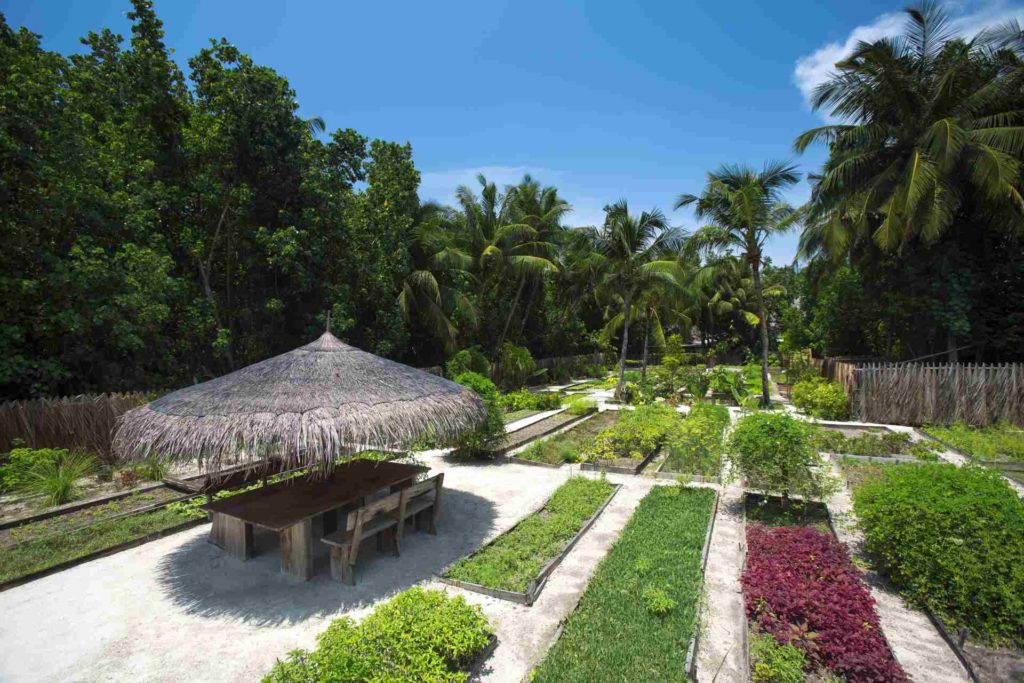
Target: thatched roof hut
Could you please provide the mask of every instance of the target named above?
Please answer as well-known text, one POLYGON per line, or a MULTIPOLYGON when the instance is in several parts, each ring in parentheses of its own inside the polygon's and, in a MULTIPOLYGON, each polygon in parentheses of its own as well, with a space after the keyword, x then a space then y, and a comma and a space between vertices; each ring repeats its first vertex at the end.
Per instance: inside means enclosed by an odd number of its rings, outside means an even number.
POLYGON ((406 446, 428 433, 445 440, 475 427, 485 416, 485 408, 476 393, 442 378, 346 345, 328 332, 310 344, 209 381, 173 392, 124 414, 118 421, 113 446, 120 456, 135 460, 154 453, 167 460, 198 460, 206 469, 219 469, 223 458, 255 464, 272 455, 283 458, 288 465, 329 465, 338 457, 369 448, 394 449, 406 446))

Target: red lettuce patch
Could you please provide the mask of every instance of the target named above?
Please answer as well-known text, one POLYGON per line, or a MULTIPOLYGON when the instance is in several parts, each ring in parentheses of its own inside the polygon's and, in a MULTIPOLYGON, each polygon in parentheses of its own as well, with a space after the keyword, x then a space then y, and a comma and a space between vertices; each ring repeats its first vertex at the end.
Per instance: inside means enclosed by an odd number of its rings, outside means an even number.
POLYGON ((747 568, 741 579, 748 619, 783 643, 791 643, 804 651, 810 663, 844 675, 849 683, 883 683, 908 681, 907 676, 892 656, 882 633, 872 597, 842 545, 832 536, 810 527, 781 528, 753 524, 747 527, 747 568))

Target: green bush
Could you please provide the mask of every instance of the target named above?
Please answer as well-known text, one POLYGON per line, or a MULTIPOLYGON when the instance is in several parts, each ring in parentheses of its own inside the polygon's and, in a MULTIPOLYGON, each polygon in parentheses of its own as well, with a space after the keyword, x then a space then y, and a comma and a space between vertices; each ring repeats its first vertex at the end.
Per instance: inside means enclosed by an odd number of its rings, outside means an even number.
POLYGON ((800 683, 805 680, 804 671, 806 664, 806 658, 801 650, 790 644, 781 644, 772 635, 757 635, 750 640, 751 672, 751 680, 755 683, 800 683))
POLYGON ((462 596, 450 596, 441 591, 413 587, 381 605, 358 624, 348 617, 337 619, 319 636, 317 648, 312 651, 297 650, 289 653, 286 660, 279 660, 263 679, 264 683, 362 683, 370 681, 461 683, 467 679, 465 671, 475 658, 486 646, 494 631, 478 606, 470 606, 462 596))
POLYGON ((742 371, 731 370, 723 366, 717 366, 708 371, 711 393, 731 396, 737 404, 741 403, 746 396, 750 394, 750 387, 742 371))
POLYGON ((967 627, 976 636, 998 643, 1024 643, 1024 505, 1014 490, 995 472, 977 466, 931 465, 902 465, 884 468, 879 478, 869 480, 854 491, 854 508, 864 532, 867 550, 880 560, 895 586, 917 605, 926 605, 956 629, 967 627))
POLYGON ((79 452, 66 453, 58 460, 45 460, 30 470, 25 488, 29 492, 40 495, 45 506, 55 506, 64 504, 81 496, 78 481, 93 472, 96 466, 96 460, 90 455, 79 452))
POLYGON ((17 448, 10 451, 7 465, 0 466, 0 491, 7 491, 21 489, 27 486, 32 479, 31 472, 43 465, 57 463, 67 455, 67 449, 41 449, 17 448))
POLYGON ((489 378, 492 366, 479 348, 474 346, 457 352, 445 365, 445 372, 446 376, 453 379, 467 372, 473 372, 489 378))
POLYGON ((783 413, 760 412, 746 416, 738 421, 730 434, 727 447, 736 471, 746 479, 748 486, 767 494, 780 493, 787 500, 792 494, 808 498, 821 499, 830 495, 835 483, 827 473, 826 464, 815 447, 810 424, 783 413))
POLYGON ((696 401, 700 401, 704 399, 710 386, 710 375, 704 368, 690 367, 682 371, 681 376, 681 384, 686 390, 696 401))
POLYGON ((597 411, 597 404, 593 399, 583 398, 578 398, 571 401, 568 406, 567 411, 570 415, 579 416, 585 415, 597 411))
POLYGON ((492 449, 500 437, 504 435, 503 409, 501 405, 499 392, 491 380, 477 373, 469 372, 462 374, 455 378, 455 382, 471 389, 478 394, 485 404, 486 418, 483 424, 475 430, 463 436, 456 445, 462 455, 478 455, 492 449))
POLYGON ((506 341, 502 346, 498 362, 497 377, 500 384, 506 389, 516 389, 524 386, 527 380, 534 374, 536 367, 535 362, 528 349, 513 344, 506 341))
POLYGON ((561 407, 561 396, 556 392, 531 392, 525 389, 504 394, 500 398, 501 405, 507 412, 514 412, 524 410, 553 410, 561 407))
POLYGON ((662 443, 666 434, 681 418, 671 407, 660 405, 646 405, 631 411, 624 411, 617 422, 611 427, 600 433, 595 440, 592 454, 596 460, 612 460, 621 458, 642 459, 651 453, 662 443))
POLYGON ((170 468, 169 464, 155 456, 150 455, 132 467, 139 478, 151 481, 161 481, 167 474, 170 468))
POLYGON ((728 410, 725 406, 701 402, 693 407, 686 419, 678 421, 667 431, 664 446, 667 458, 664 469, 670 472, 681 472, 706 476, 716 476, 720 473, 724 439, 723 432, 730 420, 728 410))
POLYGON ((839 382, 830 382, 819 376, 801 381, 793 386, 791 394, 791 399, 794 405, 807 414, 821 419, 840 420, 849 418, 849 402, 845 390, 839 382))

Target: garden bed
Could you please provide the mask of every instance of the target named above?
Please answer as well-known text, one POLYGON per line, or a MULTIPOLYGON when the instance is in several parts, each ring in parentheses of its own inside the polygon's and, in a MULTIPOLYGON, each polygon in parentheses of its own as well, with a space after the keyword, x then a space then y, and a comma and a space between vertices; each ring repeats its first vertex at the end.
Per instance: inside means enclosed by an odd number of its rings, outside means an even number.
POLYGON ((578 462, 598 434, 615 423, 620 416, 614 410, 581 416, 577 422, 565 424, 548 436, 541 435, 524 448, 507 457, 510 462, 554 468, 560 467, 566 463, 578 462))
POLYGON ((870 591, 835 533, 828 507, 821 503, 790 500, 785 505, 779 497, 747 494, 744 507, 747 545, 741 578, 746 614, 744 640, 748 669, 755 680, 803 680, 805 672, 819 680, 836 673, 853 682, 874 680, 903 681, 907 679, 885 639, 870 591))
POLYGON ((1018 484, 1024 485, 1024 430, 1011 425, 1000 424, 982 428, 974 428, 959 423, 949 426, 926 426, 920 430, 925 436, 939 443, 947 449, 964 457, 981 466, 996 470, 1018 484))
POLYGON ((622 486, 599 480, 574 477, 558 488, 540 509, 526 517, 512 528, 446 570, 439 578, 448 584, 501 599, 531 606, 543 589, 548 578, 597 519, 622 486))
POLYGON ((641 502, 619 538, 597 568, 575 610, 567 617, 560 635, 530 679, 534 683, 568 682, 577 683, 662 680, 679 680, 684 673, 697 631, 708 535, 715 511, 715 493, 711 489, 656 485, 641 502))
POLYGON ((657 455, 670 431, 682 422, 682 417, 671 407, 659 404, 642 405, 634 410, 621 412, 615 423, 597 435, 582 459, 581 466, 583 470, 635 475, 640 473, 657 455))
POLYGON ((848 456, 862 458, 883 458, 891 462, 938 461, 941 449, 932 440, 915 440, 910 433, 886 429, 865 428, 857 429, 814 426, 814 433, 816 446, 820 452, 832 456, 848 456))
POLYGON ((662 451, 665 455, 654 475, 660 478, 676 478, 681 476, 693 481, 719 483, 724 451, 724 432, 730 421, 728 409, 722 406, 704 403, 699 403, 692 408, 686 418, 669 430, 662 451))
POLYGON ((643 470, 659 453, 659 449, 655 449, 638 462, 635 458, 620 458, 609 460, 585 461, 580 464, 580 470, 587 471, 633 475, 639 475, 643 470))
POLYGON ((958 467, 944 463, 923 466, 879 465, 853 485, 854 510, 864 531, 866 551, 909 603, 927 613, 975 681, 1009 681, 1012 668, 1024 666, 1024 584, 1019 568, 1024 564, 1024 503, 998 474, 976 467, 958 467))
POLYGON ((570 415, 565 410, 520 429, 507 433, 501 442, 490 453, 495 456, 505 454, 566 426, 573 422, 581 420, 583 416, 570 415))

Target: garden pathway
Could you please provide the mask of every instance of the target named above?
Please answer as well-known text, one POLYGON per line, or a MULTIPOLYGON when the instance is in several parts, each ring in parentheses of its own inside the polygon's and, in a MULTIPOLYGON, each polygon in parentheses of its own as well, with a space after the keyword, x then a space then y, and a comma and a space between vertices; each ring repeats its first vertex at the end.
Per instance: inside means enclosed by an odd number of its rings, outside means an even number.
MULTIPOLYGON (((872 570, 862 570, 862 576, 871 589, 884 633, 899 663, 914 680, 931 683, 959 683, 970 680, 960 661, 925 614, 909 607, 878 573, 872 570)), ((827 505, 835 521, 837 535, 853 556, 867 563, 867 559, 863 550, 863 535, 854 525, 852 497, 836 464, 832 462, 833 475, 841 482, 841 488, 827 505)))

